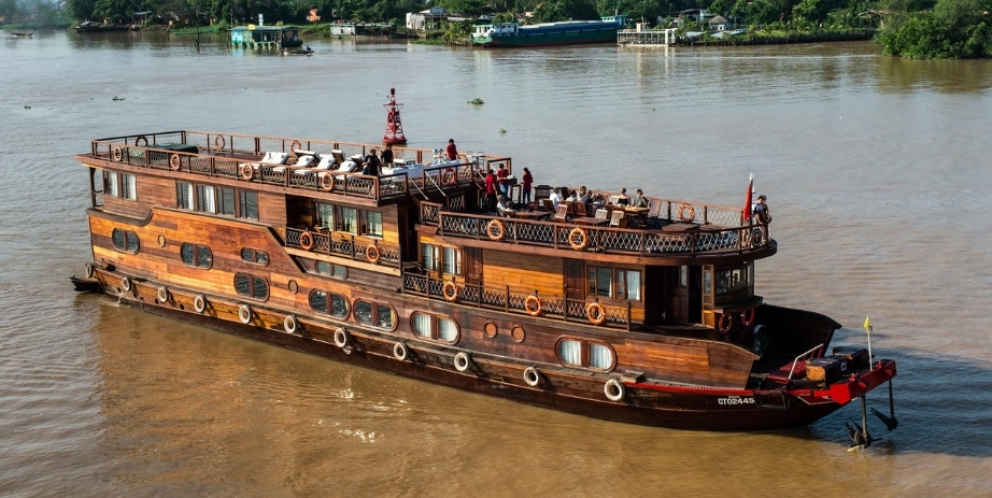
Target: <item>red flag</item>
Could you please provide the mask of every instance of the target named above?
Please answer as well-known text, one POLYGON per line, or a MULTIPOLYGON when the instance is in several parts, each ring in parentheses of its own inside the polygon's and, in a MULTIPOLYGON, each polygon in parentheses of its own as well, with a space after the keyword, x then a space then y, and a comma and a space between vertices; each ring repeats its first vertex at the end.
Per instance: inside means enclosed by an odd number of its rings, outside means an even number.
POLYGON ((751 219, 752 213, 751 209, 752 203, 753 179, 754 178, 750 178, 746 193, 745 204, 743 210, 743 219, 745 222, 751 219))

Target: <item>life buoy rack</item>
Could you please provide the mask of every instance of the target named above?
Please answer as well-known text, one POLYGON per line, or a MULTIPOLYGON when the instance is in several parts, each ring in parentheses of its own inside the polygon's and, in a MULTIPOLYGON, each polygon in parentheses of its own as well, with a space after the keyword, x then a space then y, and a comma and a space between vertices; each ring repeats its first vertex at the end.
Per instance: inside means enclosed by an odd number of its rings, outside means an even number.
POLYGON ((201 313, 201 314, 205 311, 207 303, 205 296, 201 294, 202 295, 197 295, 194 299, 193 303, 194 309, 197 313, 201 313))
POLYGON ((296 315, 290 314, 285 317, 283 322, 284 330, 288 333, 292 334, 296 332, 299 326, 299 323, 296 315))
POLYGON ((751 231, 751 238, 750 236, 751 247, 757 247, 761 245, 764 238, 764 234, 762 228, 758 227, 754 227, 751 231))
POLYGON ((405 343, 401 342, 396 342, 393 347, 393 352, 394 358, 400 361, 406 361, 409 356, 409 348, 405 343))
POLYGON ((755 309, 751 308, 741 313, 740 317, 742 325, 746 327, 750 327, 754 323, 755 317, 755 309))
POLYGON ((301 149, 302 145, 301 144, 298 140, 293 140, 291 143, 290 147, 290 151, 293 152, 297 150, 301 149))
POLYGON ((524 308, 527 313, 532 316, 540 316, 542 309, 542 303, 540 299, 537 295, 529 295, 525 300, 524 304, 524 308))
POLYGON ((535 387, 540 383, 541 379, 541 374, 535 367, 531 366, 525 369, 523 373, 523 380, 528 386, 535 387))
POLYGON ((238 314, 240 322, 243 324, 247 324, 251 322, 253 313, 252 308, 246 304, 242 304, 239 308, 238 314))
POLYGON ((224 149, 226 145, 226 141, 225 137, 221 135, 217 135, 214 140, 214 145, 219 149, 224 149))
POLYGON ((502 221, 497 219, 492 219, 486 227, 486 231, 489 238, 495 241, 501 241, 505 236, 506 231, 505 226, 502 221))
POLYGON ((335 331, 333 335, 333 341, 336 347, 343 349, 349 345, 350 339, 350 335, 346 329, 338 327, 335 331))
POLYGON ((585 230, 579 226, 571 230, 568 235, 568 244, 575 250, 580 251, 584 249, 588 246, 588 236, 585 230))
POLYGON ((595 325, 601 325, 606 319, 606 314, 605 309, 599 302, 592 302, 586 305, 586 312, 588 320, 595 325))
POLYGON ((121 162, 123 159, 123 149, 119 146, 115 145, 112 149, 111 154, 112 159, 117 162, 121 162))
POLYGON ((466 352, 460 352, 455 355, 453 363, 456 370, 460 372, 464 372, 468 370, 471 365, 471 358, 466 352))
POLYGON ((376 245, 370 245, 366 247, 365 254, 368 261, 373 264, 378 264, 381 259, 381 253, 379 249, 376 245))
POLYGON ((84 274, 86 278, 93 278, 95 271, 94 265, 90 263, 88 263, 84 265, 84 274))
POLYGON ((455 185, 457 177, 456 172, 454 168, 449 168, 442 171, 440 178, 442 185, 448 186, 455 185))
POLYGON ((458 290, 456 285, 453 281, 448 281, 443 285, 442 292, 444 298, 449 302, 454 302, 457 298, 458 290))
POLYGON ((255 169, 253 165, 249 163, 244 163, 239 166, 240 172, 240 177, 246 181, 251 181, 254 177, 255 173, 255 169))
POLYGON ((733 320, 732 315, 728 314, 722 314, 718 322, 718 329, 721 334, 725 334, 729 332, 733 324, 733 320))
POLYGON ((682 203, 679 208, 678 213, 679 219, 684 223, 690 223, 694 220, 695 216, 695 210, 690 204, 686 203, 682 203))
POLYGON ((308 251, 312 250, 315 245, 314 235, 308 231, 305 231, 300 234, 299 239, 299 244, 301 248, 308 251))
POLYGON ((125 292, 130 291, 132 286, 130 278, 126 276, 125 276, 121 278, 120 286, 125 292))
POLYGON ((167 287, 162 286, 157 289, 156 296, 160 303, 167 303, 170 299, 170 293, 167 287))
POLYGON ((147 146, 148 142, 147 138, 145 136, 141 135, 136 138, 134 142, 135 145, 141 147, 147 146))
POLYGON ((321 173, 319 177, 320 179, 320 186, 323 191, 328 192, 333 190, 335 182, 334 176, 328 173, 321 173))
POLYGON ((604 385, 604 393, 608 400, 616 402, 623 400, 625 396, 625 385, 616 379, 609 379, 604 385))

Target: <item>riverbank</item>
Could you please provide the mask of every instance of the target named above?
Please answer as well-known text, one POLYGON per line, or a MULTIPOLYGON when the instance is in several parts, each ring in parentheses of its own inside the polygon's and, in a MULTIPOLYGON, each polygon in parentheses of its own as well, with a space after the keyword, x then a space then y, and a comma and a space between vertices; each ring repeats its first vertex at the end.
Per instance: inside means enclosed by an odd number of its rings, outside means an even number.
POLYGON ((681 38, 677 44, 685 46, 735 46, 810 43, 864 41, 871 41, 878 31, 871 29, 834 29, 832 30, 795 31, 775 30, 765 30, 749 31, 739 35, 720 38, 701 37, 692 39, 681 38))

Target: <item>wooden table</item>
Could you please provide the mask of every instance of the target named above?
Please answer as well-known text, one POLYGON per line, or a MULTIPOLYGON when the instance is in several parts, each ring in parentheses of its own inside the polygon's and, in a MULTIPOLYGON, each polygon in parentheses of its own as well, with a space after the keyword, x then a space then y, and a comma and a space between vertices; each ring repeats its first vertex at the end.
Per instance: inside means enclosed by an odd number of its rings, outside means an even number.
POLYGON ((605 219, 592 217, 577 217, 572 220, 573 223, 577 224, 593 226, 600 226, 607 225, 610 221, 609 219, 605 219))
POLYGON ((519 211, 515 213, 515 217, 517 218, 533 220, 545 220, 551 217, 552 213, 548 212, 534 211, 519 211))

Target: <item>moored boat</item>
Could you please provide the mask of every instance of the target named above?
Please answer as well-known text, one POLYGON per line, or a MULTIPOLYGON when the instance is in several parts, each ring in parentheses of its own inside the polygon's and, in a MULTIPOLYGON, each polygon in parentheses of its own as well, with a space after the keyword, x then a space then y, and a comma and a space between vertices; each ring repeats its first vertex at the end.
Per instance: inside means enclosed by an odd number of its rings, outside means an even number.
POLYGON ((628 17, 623 15, 616 15, 588 21, 566 21, 522 26, 516 22, 476 26, 471 36, 472 44, 487 47, 527 47, 615 42, 617 31, 626 24, 628 17))
POLYGON ((244 48, 297 48, 302 46, 303 42, 299 35, 299 28, 292 26, 277 26, 250 25, 235 27, 230 29, 231 46, 238 46, 244 48))
POLYGON ((445 385, 609 420, 686 429, 759 430, 804 426, 831 413, 896 376, 895 361, 873 358, 863 349, 829 348, 838 323, 818 313, 770 305, 754 292, 755 260, 773 256, 778 248, 767 223, 753 223, 737 208, 654 197, 646 209, 606 203, 604 217, 581 215, 579 204, 546 211, 522 210, 509 217, 487 211, 479 195, 482 168, 514 170, 511 157, 475 156, 446 161, 433 151, 394 145, 397 166, 380 177, 353 172, 375 145, 194 131, 172 131, 92 140, 89 152, 76 157, 90 172, 91 207, 88 211, 93 259, 85 268, 87 279, 98 283, 102 291, 148 311, 355 364, 445 385))
POLYGON ((84 21, 75 28, 78 33, 108 32, 127 31, 131 28, 127 25, 121 25, 109 24, 105 25, 96 23, 89 21, 84 21))

